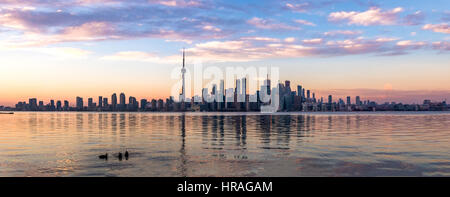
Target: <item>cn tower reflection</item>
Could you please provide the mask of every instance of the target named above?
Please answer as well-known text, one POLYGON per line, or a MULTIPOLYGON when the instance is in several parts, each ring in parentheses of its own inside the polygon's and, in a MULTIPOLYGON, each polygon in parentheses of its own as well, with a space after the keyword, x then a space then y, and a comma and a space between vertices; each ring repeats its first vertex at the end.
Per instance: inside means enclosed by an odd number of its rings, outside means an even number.
POLYGON ((182 177, 186 177, 187 175, 187 169, 186 164, 187 162, 185 144, 186 131, 185 124, 185 115, 184 113, 178 118, 180 118, 181 126, 181 135, 180 133, 181 139, 181 147, 179 153, 180 151, 180 164, 179 171, 180 169, 180 174, 182 177))

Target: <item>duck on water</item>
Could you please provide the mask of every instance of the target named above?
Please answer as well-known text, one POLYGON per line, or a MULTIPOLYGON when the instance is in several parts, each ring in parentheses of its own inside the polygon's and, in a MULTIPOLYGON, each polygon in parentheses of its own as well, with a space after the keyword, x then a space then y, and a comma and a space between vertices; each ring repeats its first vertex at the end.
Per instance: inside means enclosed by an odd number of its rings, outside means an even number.
MULTIPOLYGON (((127 161, 129 157, 129 151, 128 153, 127 149, 123 155, 122 152, 117 153, 119 154, 117 154, 112 155, 116 157, 120 160, 118 161, 122 161, 122 160, 124 156, 127 161)), ((99 157, 99 159, 109 160, 108 159, 108 153, 106 153, 102 155, 97 156, 99 157)))

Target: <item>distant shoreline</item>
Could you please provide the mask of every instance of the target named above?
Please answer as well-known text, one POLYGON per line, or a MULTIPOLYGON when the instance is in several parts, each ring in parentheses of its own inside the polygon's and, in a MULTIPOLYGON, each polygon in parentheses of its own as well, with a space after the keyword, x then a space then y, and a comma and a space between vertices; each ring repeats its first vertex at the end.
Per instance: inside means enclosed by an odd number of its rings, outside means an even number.
MULTIPOLYGON (((300 111, 282 112, 266 113, 255 111, 250 112, 226 111, 215 111, 217 112, 211 111, 197 112, 187 111, 183 112, 169 111, 0 111, 0 115, 3 112, 26 113, 91 113, 120 114, 132 114, 136 113, 136 114, 140 113, 145 114, 260 114, 264 115, 277 114, 283 115, 281 114, 368 114, 391 113, 450 113, 448 109, 447 111, 336 111, 332 112, 328 111, 322 112, 324 111, 316 111, 304 112, 300 111)), ((3 113, 6 114, 8 113, 3 113)))

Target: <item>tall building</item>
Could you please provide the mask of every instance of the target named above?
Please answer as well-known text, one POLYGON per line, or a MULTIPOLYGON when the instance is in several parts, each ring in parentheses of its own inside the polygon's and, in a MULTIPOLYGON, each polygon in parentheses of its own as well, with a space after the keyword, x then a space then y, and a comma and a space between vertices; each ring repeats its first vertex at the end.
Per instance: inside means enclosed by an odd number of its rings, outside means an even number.
POLYGON ((147 102, 148 104, 147 99, 141 99, 140 103, 141 101, 141 105, 140 109, 143 111, 145 111, 146 110, 147 102))
POLYGON ((286 80, 285 83, 285 87, 288 91, 289 89, 289 93, 291 90, 290 85, 290 81, 288 80, 286 80))
POLYGON ((180 102, 183 102, 184 104, 186 95, 185 92, 185 75, 186 71, 185 64, 185 51, 183 47, 183 63, 181 71, 182 73, 182 91, 180 95, 180 102))
POLYGON ((224 80, 220 80, 220 84, 219 97, 218 102, 221 102, 221 104, 219 104, 219 107, 221 110, 222 106, 223 101, 224 103, 225 88, 224 84, 224 80))
POLYGON ((89 108, 93 108, 94 107, 93 98, 88 98, 88 106, 89 108))
POLYGON ((269 77, 267 73, 267 77, 265 81, 264 82, 264 87, 265 85, 267 89, 266 90, 267 95, 270 95, 271 93, 271 79, 270 81, 269 77))
POLYGON ((120 103, 121 107, 124 107, 126 103, 126 98, 124 93, 121 93, 120 96, 120 103))
POLYGON ((351 97, 349 96, 347 96, 347 105, 351 105, 351 97))
POLYGON ((128 105, 127 109, 131 111, 134 111, 138 109, 139 105, 135 97, 130 96, 129 99, 128 105))
POLYGON ((44 102, 43 101, 39 101, 39 110, 44 110, 44 102))
POLYGON ((108 107, 108 98, 106 97, 104 98, 103 99, 103 107, 106 108, 108 107))
POLYGON ((329 95, 328 98, 328 103, 330 103, 331 105, 332 101, 332 95, 329 95))
POLYGON ((103 100, 102 96, 99 96, 98 99, 98 108, 102 108, 103 104, 103 100))
POLYGON ((38 109, 37 100, 36 98, 30 98, 29 101, 29 107, 31 111, 36 111, 38 109))
POLYGON ((79 97, 76 97, 76 109, 78 110, 82 110, 83 108, 83 98, 79 97))
POLYGON ((56 110, 61 111, 62 109, 62 104, 60 100, 59 99, 56 103, 56 110))
POLYGON ((64 100, 64 108, 63 106, 64 111, 68 111, 69 109, 69 102, 66 100, 64 100))
POLYGON ((302 97, 302 87, 303 86, 299 85, 297 87, 297 96, 302 97))
POLYGON ((247 80, 245 77, 241 79, 242 85, 241 100, 244 102, 246 102, 247 88, 247 80))
POLYGON ((113 110, 117 110, 117 98, 116 93, 114 93, 111 98, 112 111, 113 110))
POLYGON ((356 105, 361 105, 361 103, 360 96, 356 96, 356 102, 355 100, 356 105))
POLYGON ((54 100, 50 100, 50 110, 53 110, 51 111, 55 110, 55 104, 54 100))
MULTIPOLYGON (((241 98, 240 97, 239 95, 241 94, 241 83, 240 79, 236 79, 235 90, 235 96, 236 94, 237 98, 241 98)), ((237 99, 238 101, 240 100, 238 99, 237 99)))

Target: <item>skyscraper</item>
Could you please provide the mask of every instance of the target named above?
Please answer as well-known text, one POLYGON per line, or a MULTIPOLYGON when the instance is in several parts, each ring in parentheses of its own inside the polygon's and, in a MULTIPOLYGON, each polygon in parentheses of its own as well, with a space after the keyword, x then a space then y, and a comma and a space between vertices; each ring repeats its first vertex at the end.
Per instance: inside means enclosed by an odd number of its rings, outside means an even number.
POLYGON ((271 79, 270 81, 269 77, 267 73, 267 77, 265 81, 264 80, 264 85, 265 85, 267 89, 266 90, 267 95, 270 95, 271 93, 271 79))
POLYGON ((106 98, 103 98, 103 107, 106 107, 104 108, 108 107, 108 98, 104 97, 106 98))
POLYGON ((93 108, 94 106, 93 102, 93 98, 88 98, 88 106, 89 108, 93 108))
POLYGON ((356 104, 357 105, 361 105, 361 103, 360 96, 356 96, 356 102, 355 100, 356 104))
POLYGON ((56 110, 61 111, 62 109, 62 104, 60 100, 59 99, 56 103, 56 110))
POLYGON ((120 96, 119 110, 125 110, 126 108, 126 98, 124 93, 121 93, 120 96))
POLYGON ((76 97, 76 109, 78 110, 82 110, 83 108, 83 98, 79 97, 76 97))
POLYGON ((328 103, 330 103, 331 105, 332 101, 332 95, 329 95, 328 98, 328 103))
POLYGON ((141 99, 141 107, 140 107, 142 111, 145 111, 146 109, 147 104, 147 102, 148 104, 147 99, 141 99))
POLYGON ((38 108, 37 103, 37 99, 35 98, 30 98, 29 101, 29 106, 31 111, 36 111, 38 108))
POLYGON ((114 93, 111 98, 112 111, 113 110, 117 110, 117 98, 116 93, 114 93))
POLYGON ((290 91, 291 91, 290 86, 290 82, 291 81, 287 80, 285 82, 285 88, 289 90, 290 91))
POLYGON ((64 100, 64 105, 63 109, 66 111, 70 110, 69 109, 69 102, 66 100, 64 100))
POLYGON ((98 99, 98 108, 102 108, 103 104, 103 100, 102 96, 99 96, 98 99))
POLYGON ((299 85, 297 87, 297 96, 302 97, 302 87, 303 86, 299 85))
POLYGON ((183 63, 181 71, 182 73, 182 91, 180 97, 180 102, 185 102, 185 75, 186 71, 185 66, 185 51, 183 47, 183 63))
POLYGON ((241 99, 245 102, 246 102, 247 86, 247 81, 245 77, 241 79, 242 85, 242 92, 241 97, 242 97, 241 99))
POLYGON ((55 104, 54 100, 50 100, 50 110, 53 110, 51 111, 55 110, 55 104))
POLYGON ((351 105, 351 97, 349 96, 347 96, 347 105, 351 105))

